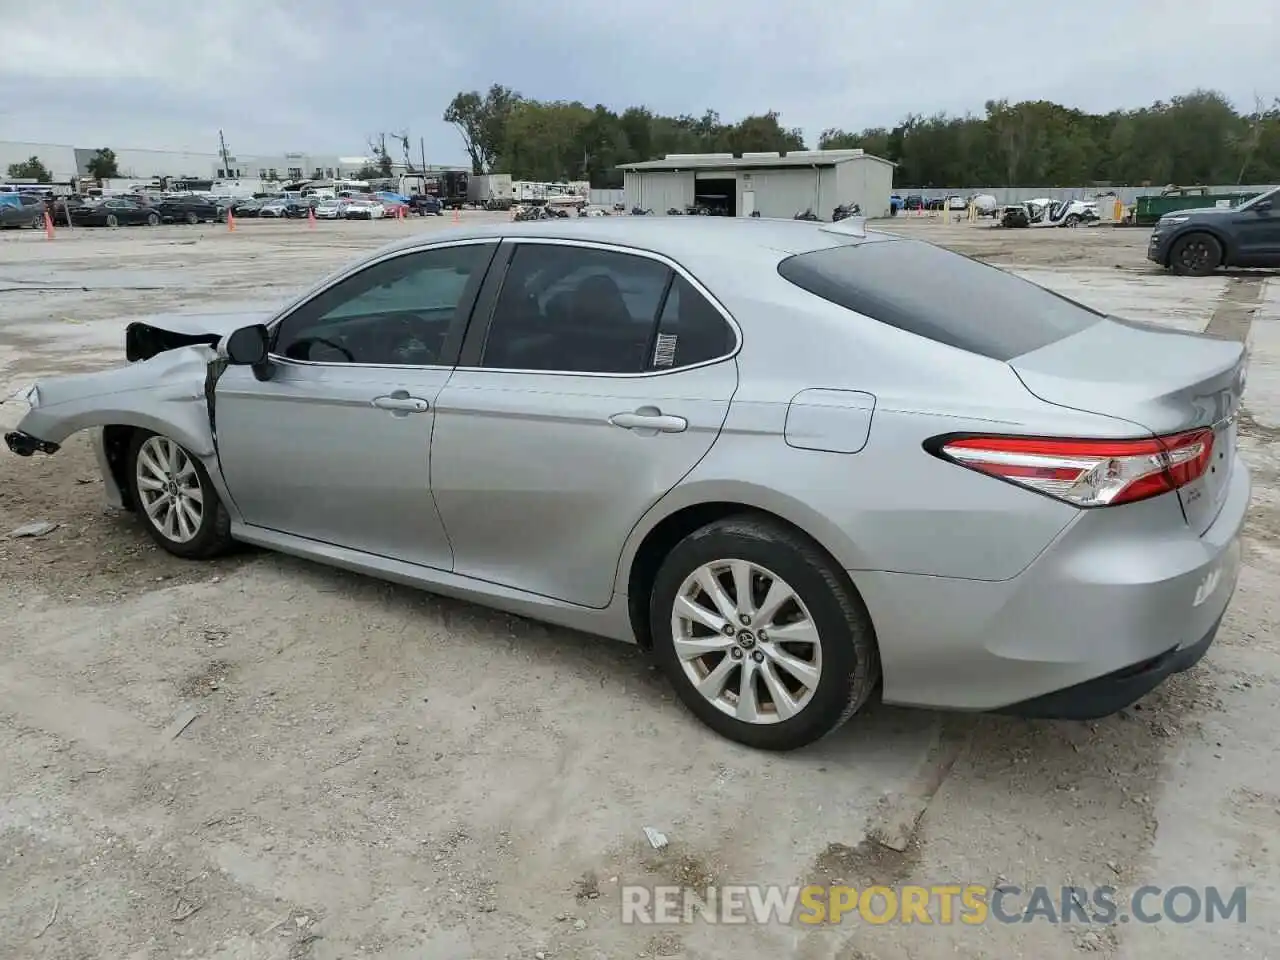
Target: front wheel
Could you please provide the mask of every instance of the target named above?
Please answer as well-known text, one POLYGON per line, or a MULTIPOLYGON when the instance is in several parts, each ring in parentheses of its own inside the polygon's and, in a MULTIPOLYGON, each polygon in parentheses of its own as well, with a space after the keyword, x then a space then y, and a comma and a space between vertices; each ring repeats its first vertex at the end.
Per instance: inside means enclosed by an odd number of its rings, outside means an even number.
POLYGON ((148 216, 147 221, 148 226, 154 227, 160 225, 160 218, 155 214, 153 213, 148 216))
POLYGON ((1069 228, 1076 228, 1080 226, 1082 219, 1078 214, 1070 214, 1065 218, 1064 225, 1069 228))
POLYGON ((755 748, 783 751, 808 745, 838 728, 868 700, 879 678, 879 659, 873 627, 863 602, 842 570, 808 538, 775 521, 744 515, 719 521, 690 534, 670 552, 656 578, 649 602, 655 655, 684 704, 720 735, 755 748))
POLYGON ((193 212, 188 212, 186 215, 186 222, 190 225, 195 225, 199 223, 199 217, 193 212))
POLYGON ((1176 274, 1197 277, 1207 276, 1215 271, 1222 261, 1222 246, 1215 238, 1206 233, 1192 233, 1176 241, 1170 254, 1170 266, 1176 274))
POLYGON ((207 559, 224 552, 231 547, 230 519, 203 465, 177 442, 165 436, 138 429, 130 446, 128 459, 134 507, 149 535, 167 552, 185 559, 207 559))
POLYGON ((118 218, 113 214, 107 216, 106 221, 106 225, 110 228, 116 228, 119 224, 118 218))

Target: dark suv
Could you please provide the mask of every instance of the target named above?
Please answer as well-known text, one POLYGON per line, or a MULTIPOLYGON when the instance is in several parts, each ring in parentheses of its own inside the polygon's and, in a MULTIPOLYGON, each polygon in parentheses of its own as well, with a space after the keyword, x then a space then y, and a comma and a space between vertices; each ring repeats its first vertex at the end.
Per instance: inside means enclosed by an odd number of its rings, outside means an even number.
POLYGON ((1207 276, 1220 267, 1280 267, 1280 188, 1275 188, 1236 207, 1185 209, 1162 216, 1155 226, 1149 242, 1147 257, 1183 276, 1207 276))

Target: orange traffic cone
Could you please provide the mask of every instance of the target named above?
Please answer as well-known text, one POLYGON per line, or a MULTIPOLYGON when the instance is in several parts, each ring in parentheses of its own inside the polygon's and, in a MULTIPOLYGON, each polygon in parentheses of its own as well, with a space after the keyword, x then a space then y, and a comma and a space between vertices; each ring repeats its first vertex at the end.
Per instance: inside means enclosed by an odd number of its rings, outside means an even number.
POLYGON ((314 229, 316 225, 316 218, 314 209, 313 207, 308 210, 308 224, 310 229, 314 229))
POLYGON ((232 209, 228 209, 227 214, 228 232, 233 232, 236 230, 234 213, 232 209))
POLYGON ((44 226, 47 239, 52 240, 55 238, 55 229, 53 221, 47 209, 44 214, 44 226))
POLYGON ((460 223, 460 212, 458 207, 454 207, 453 218, 453 223, 460 223))

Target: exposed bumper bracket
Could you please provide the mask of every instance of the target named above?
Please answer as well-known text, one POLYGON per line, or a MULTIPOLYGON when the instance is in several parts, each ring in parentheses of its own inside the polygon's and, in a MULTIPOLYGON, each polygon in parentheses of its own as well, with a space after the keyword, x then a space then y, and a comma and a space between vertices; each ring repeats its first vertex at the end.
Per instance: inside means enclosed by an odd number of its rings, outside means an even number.
POLYGON ((5 434, 4 439, 7 446, 14 453, 20 456, 28 457, 37 452, 48 454, 56 453, 59 448, 59 444, 42 440, 22 431, 13 431, 5 434))

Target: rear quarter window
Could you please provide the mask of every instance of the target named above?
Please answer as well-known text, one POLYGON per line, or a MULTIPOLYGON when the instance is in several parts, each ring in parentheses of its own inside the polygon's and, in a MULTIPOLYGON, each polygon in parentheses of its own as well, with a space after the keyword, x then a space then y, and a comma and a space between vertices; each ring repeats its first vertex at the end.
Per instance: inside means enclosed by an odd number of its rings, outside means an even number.
POLYGON ((785 279, 812 294, 890 326, 984 357, 1007 361, 1084 330, 1105 317, 1101 313, 1023 279, 973 259, 915 240, 891 240, 838 246, 794 255, 779 263, 778 272, 785 279))

